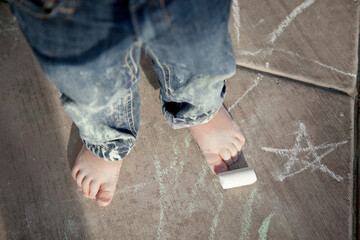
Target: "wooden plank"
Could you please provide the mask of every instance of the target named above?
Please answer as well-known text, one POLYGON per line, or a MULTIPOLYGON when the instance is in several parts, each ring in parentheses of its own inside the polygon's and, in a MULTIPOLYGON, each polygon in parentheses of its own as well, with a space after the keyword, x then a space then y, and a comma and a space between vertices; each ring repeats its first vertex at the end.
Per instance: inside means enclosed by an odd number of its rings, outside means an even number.
POLYGON ((243 66, 318 85, 343 91, 352 96, 356 95, 357 54, 359 29, 359 5, 357 1, 347 0, 335 0, 330 3, 326 1, 307 0, 275 1, 244 1, 234 0, 229 25, 233 43, 237 58, 237 64, 243 66))

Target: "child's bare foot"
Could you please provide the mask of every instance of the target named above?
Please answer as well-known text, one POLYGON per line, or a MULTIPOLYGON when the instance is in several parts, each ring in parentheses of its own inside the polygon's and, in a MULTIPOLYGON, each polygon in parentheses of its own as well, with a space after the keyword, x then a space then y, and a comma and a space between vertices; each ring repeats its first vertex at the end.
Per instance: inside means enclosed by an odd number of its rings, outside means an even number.
POLYGON ((217 114, 207 123, 190 127, 190 131, 197 142, 208 164, 213 172, 217 174, 218 173, 227 171, 227 166, 236 161, 239 154, 245 143, 245 139, 238 126, 232 119, 225 108, 221 106, 217 114))
POLYGON ((113 197, 116 187, 117 183, 122 162, 122 160, 114 162, 109 162, 102 159, 97 156, 90 151, 83 145, 82 149, 80 151, 74 166, 72 170, 72 175, 73 179, 77 182, 78 188, 82 190, 84 196, 89 197, 93 199, 97 199, 98 205, 103 206, 107 206, 111 201, 113 197))

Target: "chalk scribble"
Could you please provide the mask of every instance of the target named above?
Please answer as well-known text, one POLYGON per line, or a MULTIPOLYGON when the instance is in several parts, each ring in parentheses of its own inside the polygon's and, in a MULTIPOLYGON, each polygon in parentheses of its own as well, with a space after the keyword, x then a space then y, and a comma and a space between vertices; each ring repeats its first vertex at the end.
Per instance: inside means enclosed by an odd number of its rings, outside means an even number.
POLYGON ((263 78, 264 76, 262 74, 258 74, 254 81, 254 82, 245 92, 245 93, 240 96, 233 105, 228 108, 229 113, 244 97, 255 87, 256 87, 263 78))
POLYGON ((288 149, 281 149, 265 147, 262 147, 262 150, 275 153, 288 159, 284 166, 286 170, 282 172, 277 176, 278 180, 282 181, 287 178, 291 177, 308 169, 311 169, 312 172, 316 170, 320 170, 322 172, 327 173, 333 178, 338 181, 342 181, 344 178, 336 174, 332 171, 322 162, 323 158, 332 152, 337 148, 342 145, 347 143, 349 141, 343 141, 335 143, 326 143, 316 146, 314 146, 307 131, 305 124, 299 121, 299 129, 293 133, 297 134, 296 135, 296 140, 295 144, 292 148, 288 149), (303 147, 302 148, 301 144, 302 139, 306 142, 307 146, 303 147), (307 153, 304 157, 300 158, 299 153, 307 153), (320 154, 316 151, 321 150, 326 150, 324 153, 320 154))
POLYGON ((314 0, 306 0, 294 9, 280 24, 273 32, 269 34, 270 39, 268 43, 272 43, 272 45, 283 32, 286 27, 293 21, 295 17, 299 15, 302 11, 311 5, 316 1, 314 0))

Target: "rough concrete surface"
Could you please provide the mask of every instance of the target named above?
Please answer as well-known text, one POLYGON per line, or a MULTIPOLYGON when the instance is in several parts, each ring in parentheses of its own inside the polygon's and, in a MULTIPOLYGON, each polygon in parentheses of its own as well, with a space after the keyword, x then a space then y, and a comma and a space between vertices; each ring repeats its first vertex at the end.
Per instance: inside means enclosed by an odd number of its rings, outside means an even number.
MULTIPOLYGON (((140 93, 142 101, 141 110, 141 122, 138 142, 124 161, 114 199, 108 208, 99 207, 96 202, 83 197, 69 173, 81 145, 76 128, 62 109, 55 86, 45 78, 27 44, 9 14, 6 4, 0 2, 0 100, 0 151, 1 155, 0 176, 0 239, 222 239, 351 239, 353 231, 353 173, 354 141, 353 137, 354 99, 344 93, 327 89, 281 77, 239 67, 235 75, 227 81, 228 91, 224 104, 245 135, 247 141, 243 151, 243 158, 234 168, 241 166, 250 166, 254 168, 258 178, 256 184, 223 191, 216 176, 211 173, 198 147, 187 129, 174 130, 169 127, 161 113, 156 78, 147 56, 142 56, 140 93)), ((315 46, 314 51, 322 48, 315 46)))
POLYGON ((233 0, 229 25, 234 47, 239 65, 262 71, 269 72, 301 81, 310 83, 343 91, 352 96, 356 96, 357 55, 359 28, 359 6, 358 1, 348 0, 334 0, 330 2, 317 0, 266 1, 256 0, 233 0))

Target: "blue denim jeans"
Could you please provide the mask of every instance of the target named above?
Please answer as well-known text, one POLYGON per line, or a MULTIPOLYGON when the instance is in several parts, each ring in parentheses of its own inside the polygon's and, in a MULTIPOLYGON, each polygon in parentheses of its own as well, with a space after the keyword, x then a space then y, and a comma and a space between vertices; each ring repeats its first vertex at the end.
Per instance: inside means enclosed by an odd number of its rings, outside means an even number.
POLYGON ((163 113, 170 126, 176 129, 206 123, 214 117, 223 102, 226 91, 225 79, 234 74, 236 66, 234 53, 231 44, 227 25, 231 0, 44 0, 11 0, 10 5, 13 13, 17 19, 20 27, 33 50, 45 74, 60 89, 62 105, 79 129, 81 139, 89 150, 107 161, 116 161, 125 157, 135 144, 139 127, 140 101, 138 88, 139 80, 139 60, 142 46, 153 59, 153 65, 158 77, 160 88, 160 99, 163 113))

